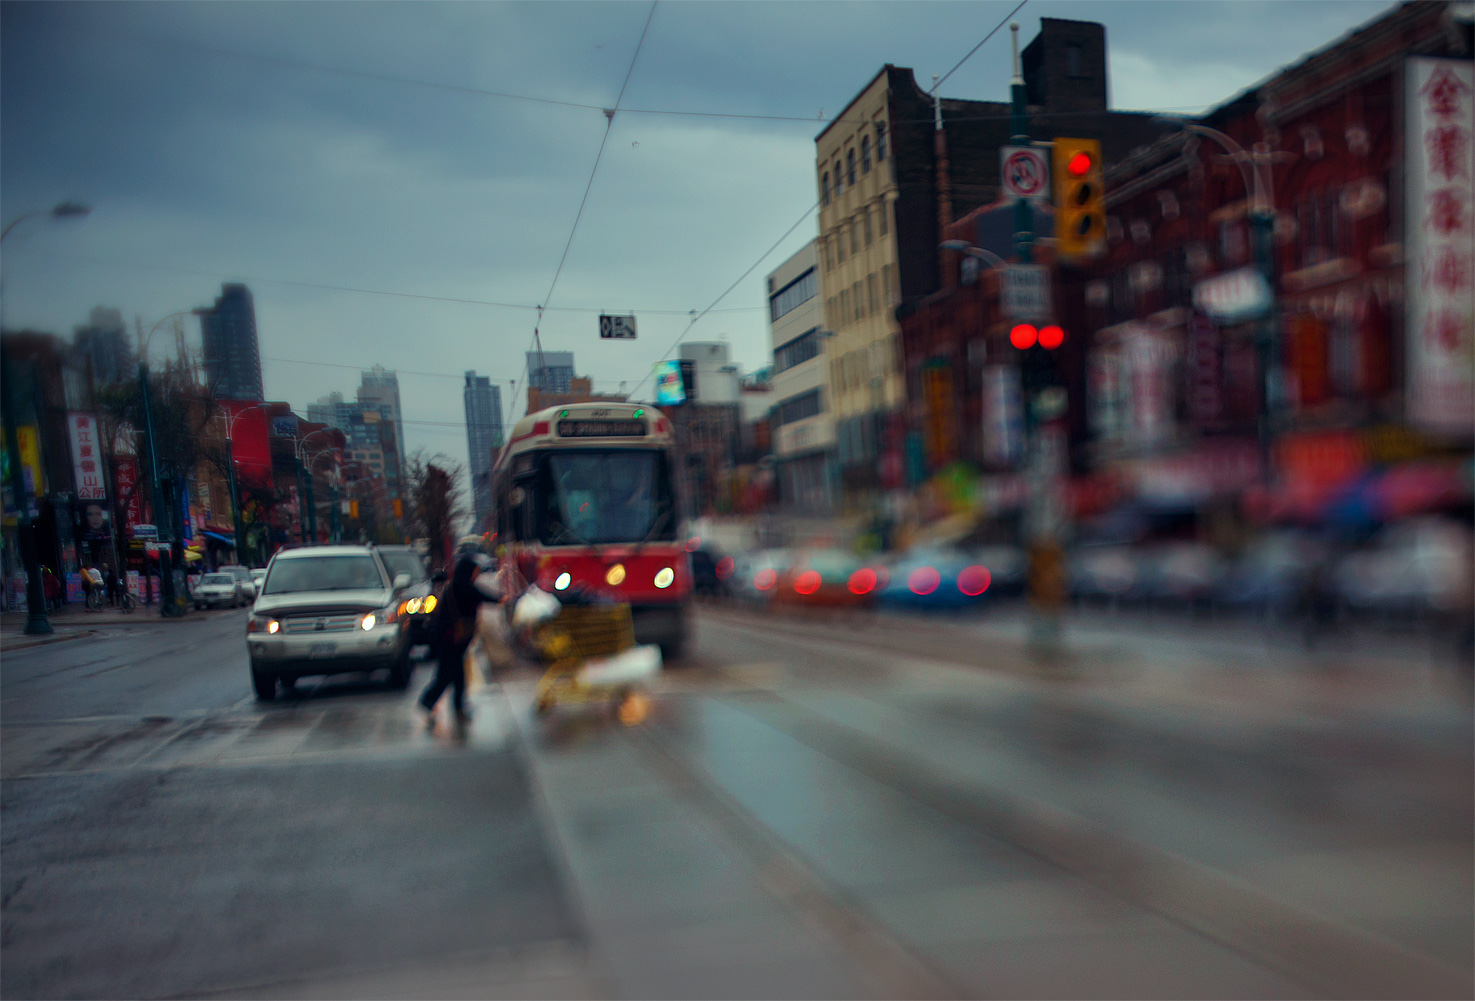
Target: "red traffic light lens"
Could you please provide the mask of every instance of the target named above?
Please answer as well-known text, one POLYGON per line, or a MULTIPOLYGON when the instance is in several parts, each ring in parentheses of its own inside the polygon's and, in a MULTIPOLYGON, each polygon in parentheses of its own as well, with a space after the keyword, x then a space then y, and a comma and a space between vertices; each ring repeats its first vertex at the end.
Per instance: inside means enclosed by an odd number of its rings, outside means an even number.
POLYGON ((1025 350, 1032 346, 1036 341, 1038 333, 1034 326, 1027 324, 1018 324, 1010 330, 1010 343, 1019 350, 1025 350))
POLYGON ((1073 177, 1083 177, 1092 169, 1092 157, 1087 152, 1078 152, 1071 156, 1067 163, 1067 172, 1073 177))
POLYGON ((1040 329, 1038 336, 1038 342, 1044 349, 1053 350, 1062 345, 1065 338, 1064 329, 1057 325, 1052 325, 1040 329))

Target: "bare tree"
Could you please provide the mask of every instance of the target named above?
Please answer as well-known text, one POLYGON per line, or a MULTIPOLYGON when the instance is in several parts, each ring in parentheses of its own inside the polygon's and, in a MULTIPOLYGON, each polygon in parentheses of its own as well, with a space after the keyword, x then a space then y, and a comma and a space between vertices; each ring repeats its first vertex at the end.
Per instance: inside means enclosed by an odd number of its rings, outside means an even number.
POLYGON ((446 562, 453 548, 451 536, 456 524, 466 517, 463 489, 464 469, 442 454, 427 457, 423 449, 419 449, 407 458, 404 481, 408 489, 411 521, 415 533, 427 539, 431 564, 438 567, 446 562))

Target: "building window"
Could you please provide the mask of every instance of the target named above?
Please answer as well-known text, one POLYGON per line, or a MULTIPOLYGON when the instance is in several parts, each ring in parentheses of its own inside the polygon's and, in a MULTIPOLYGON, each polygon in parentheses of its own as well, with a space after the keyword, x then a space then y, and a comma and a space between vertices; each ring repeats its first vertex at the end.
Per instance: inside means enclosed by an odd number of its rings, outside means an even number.
POLYGON ((888 145, 887 126, 885 122, 878 122, 875 124, 876 134, 876 158, 878 163, 885 160, 888 155, 888 145))
POLYGON ((799 306, 813 298, 817 293, 817 275, 812 267, 781 289, 770 298, 771 320, 776 321, 799 306))
POLYGON ((819 352, 818 328, 811 329, 777 348, 774 353, 774 373, 785 371, 816 357, 819 352))
POLYGON ((895 269, 893 265, 888 264, 883 267, 882 275, 886 294, 886 301, 888 305, 893 305, 899 302, 899 291, 896 286, 895 269))
POLYGON ((860 149, 861 153, 860 161, 862 174, 869 174, 871 167, 871 141, 869 136, 863 136, 860 149))
POLYGON ((841 163, 839 159, 835 159, 832 170, 834 178, 834 192, 836 196, 840 195, 845 189, 841 163))
POLYGON ((851 291, 852 304, 854 311, 854 319, 858 321, 864 317, 864 302, 862 296, 862 284, 858 281, 853 284, 851 291))
POLYGON ((844 228, 842 224, 835 234, 836 246, 836 259, 837 263, 843 263, 846 258, 844 228))
POLYGON ((839 300, 840 326, 846 326, 850 321, 850 314, 849 289, 842 289, 839 294, 839 300))
POLYGON ((846 175, 847 185, 852 187, 857 183, 856 164, 856 154, 853 148, 847 152, 847 170, 846 175))
POLYGON ((856 221, 853 217, 849 222, 850 244, 851 255, 854 256, 858 254, 860 250, 859 239, 859 228, 856 221))
POLYGON ((889 224, 890 204, 886 200, 882 199, 879 205, 879 231, 881 236, 886 236, 889 232, 889 224))
POLYGON ((1080 77, 1084 75, 1083 64, 1083 50, 1081 46, 1071 44, 1066 50, 1068 75, 1072 77, 1080 77))
POLYGON ((822 172, 822 205, 828 206, 830 202, 830 176, 828 171, 822 172))
POLYGON ((829 250, 829 242, 827 238, 820 241, 820 251, 822 268, 827 272, 831 269, 829 250))
POLYGON ((873 272, 867 276, 867 297, 869 312, 873 314, 878 313, 880 306, 878 298, 877 277, 876 273, 873 272))
POLYGON ((873 233, 870 207, 866 206, 863 210, 863 220, 865 245, 869 247, 873 241, 873 233))
POLYGON ((818 389, 813 389, 783 401, 773 408, 773 423, 776 427, 818 415, 821 411, 820 393, 818 389))
POLYGON ((834 388, 836 392, 841 392, 844 388, 842 381, 842 367, 840 359, 833 359, 831 363, 831 384, 834 388))

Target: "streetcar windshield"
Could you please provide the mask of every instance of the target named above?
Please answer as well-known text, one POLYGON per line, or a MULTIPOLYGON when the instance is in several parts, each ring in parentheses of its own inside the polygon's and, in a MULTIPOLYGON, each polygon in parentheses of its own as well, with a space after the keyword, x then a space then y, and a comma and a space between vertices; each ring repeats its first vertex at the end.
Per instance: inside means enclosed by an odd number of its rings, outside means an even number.
POLYGON ((546 457, 545 476, 546 501, 540 534, 544 544, 555 545, 617 543, 675 539, 677 529, 676 518, 664 453, 647 450, 562 451, 546 457))

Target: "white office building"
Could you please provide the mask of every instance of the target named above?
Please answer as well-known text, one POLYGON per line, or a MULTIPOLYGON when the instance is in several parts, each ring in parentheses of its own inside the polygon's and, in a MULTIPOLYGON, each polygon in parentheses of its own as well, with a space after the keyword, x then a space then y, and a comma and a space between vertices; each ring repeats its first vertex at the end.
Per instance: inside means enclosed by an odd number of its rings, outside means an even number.
POLYGON ((833 456, 836 438, 834 421, 828 399, 824 300, 821 294, 816 242, 811 242, 772 272, 767 279, 770 307, 770 333, 773 356, 771 437, 782 506, 808 513, 829 513, 834 509, 833 456))

